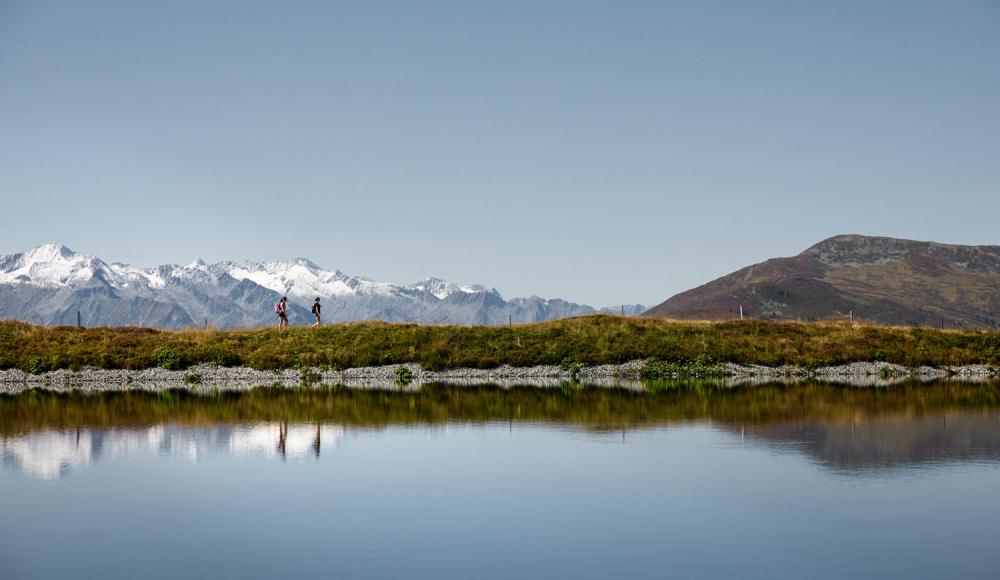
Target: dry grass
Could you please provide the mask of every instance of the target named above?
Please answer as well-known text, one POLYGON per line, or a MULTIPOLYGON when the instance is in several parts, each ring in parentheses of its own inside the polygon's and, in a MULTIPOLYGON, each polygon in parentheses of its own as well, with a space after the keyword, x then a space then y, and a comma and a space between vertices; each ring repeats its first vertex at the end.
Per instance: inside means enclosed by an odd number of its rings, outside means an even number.
POLYGON ((489 368, 504 364, 519 366, 560 363, 568 360, 587 364, 616 363, 648 357, 683 363, 699 360, 771 365, 792 364, 810 367, 858 361, 880 360, 909 366, 984 363, 1000 364, 1000 333, 824 322, 807 324, 763 321, 685 322, 605 316, 590 316, 512 327, 452 326, 364 322, 340 324, 319 329, 295 328, 280 333, 272 329, 162 331, 140 328, 48 328, 11 321, 0 322, 0 368, 18 368, 31 372, 65 368, 183 368, 202 363, 270 369, 316 366, 339 368, 414 362, 433 369, 463 367, 489 368))

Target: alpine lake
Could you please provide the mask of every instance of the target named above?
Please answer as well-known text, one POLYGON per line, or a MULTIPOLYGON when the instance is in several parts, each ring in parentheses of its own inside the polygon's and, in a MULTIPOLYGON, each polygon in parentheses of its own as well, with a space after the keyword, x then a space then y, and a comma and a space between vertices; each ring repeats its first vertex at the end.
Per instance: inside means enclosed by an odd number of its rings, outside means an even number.
POLYGON ((0 578, 538 578, 1000 578, 1000 383, 902 383, 884 387, 854 387, 815 383, 727 386, 695 381, 636 390, 580 386, 421 386, 413 389, 267 388, 238 393, 132 392, 89 394, 34 390, 0 397, 0 578))

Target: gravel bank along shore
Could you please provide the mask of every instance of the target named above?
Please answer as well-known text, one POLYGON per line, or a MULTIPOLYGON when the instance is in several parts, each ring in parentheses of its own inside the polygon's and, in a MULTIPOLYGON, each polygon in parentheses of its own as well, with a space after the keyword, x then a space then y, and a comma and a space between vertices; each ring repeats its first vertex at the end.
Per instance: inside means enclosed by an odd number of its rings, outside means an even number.
MULTIPOLYGON (((240 367, 198 366, 180 372, 158 368, 139 370, 108 370, 88 368, 79 371, 59 370, 35 375, 14 369, 0 371, 0 393, 13 394, 33 388, 63 391, 78 390, 94 392, 104 391, 141 390, 155 391, 173 389, 238 391, 270 386, 295 387, 303 385, 338 385, 350 388, 383 388, 416 387, 430 383, 469 385, 486 384, 556 386, 572 380, 588 386, 641 389, 640 373, 644 362, 637 360, 625 364, 589 366, 570 370, 554 365, 523 367, 503 366, 491 369, 459 369, 428 371, 415 364, 366 367, 337 371, 316 368, 303 370, 263 371, 240 367)), ((882 362, 860 362, 811 370, 793 366, 775 367, 724 364, 725 376, 708 380, 728 385, 797 381, 809 379, 862 386, 886 386, 900 381, 945 379, 975 381, 1000 380, 1000 368, 986 365, 909 368, 882 362)))

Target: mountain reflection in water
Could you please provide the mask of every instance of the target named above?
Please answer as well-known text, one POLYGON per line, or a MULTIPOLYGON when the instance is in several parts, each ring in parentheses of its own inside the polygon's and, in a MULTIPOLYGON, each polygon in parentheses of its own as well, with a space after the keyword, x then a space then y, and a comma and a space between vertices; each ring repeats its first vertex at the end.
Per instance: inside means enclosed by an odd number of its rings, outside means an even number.
POLYGON ((103 461, 117 461, 141 454, 183 456, 195 462, 214 455, 271 457, 277 459, 320 459, 322 452, 331 453, 344 434, 344 428, 336 425, 313 425, 278 423, 259 423, 248 425, 221 424, 194 428, 172 424, 122 429, 106 429, 46 430, 0 439, 0 457, 4 466, 43 479, 54 479, 66 476, 76 470, 103 461))
POLYGON ((979 461, 1000 461, 1000 412, 965 412, 957 411, 916 416, 896 416, 869 418, 852 422, 803 422, 753 426, 745 429, 744 435, 784 450, 797 449, 829 468, 841 472, 852 473, 886 469, 900 469, 950 462, 979 461))
POLYGON ((592 432, 621 431, 623 439, 630 430, 672 427, 697 422, 782 453, 802 453, 825 468, 848 474, 887 469, 904 469, 949 462, 1000 460, 1000 389, 996 384, 972 385, 941 383, 904 385, 885 389, 857 389, 815 384, 720 388, 705 384, 688 384, 677 388, 646 393, 571 388, 557 389, 430 386, 416 392, 358 391, 330 389, 264 389, 239 395, 197 396, 181 392, 161 394, 121 393, 88 396, 30 392, 0 399, 0 458, 5 467, 44 479, 58 478, 98 462, 123 460, 138 454, 172 455, 198 461, 211 455, 268 457, 277 460, 318 458, 332 451, 350 428, 381 429, 397 425, 467 423, 541 424, 592 432))

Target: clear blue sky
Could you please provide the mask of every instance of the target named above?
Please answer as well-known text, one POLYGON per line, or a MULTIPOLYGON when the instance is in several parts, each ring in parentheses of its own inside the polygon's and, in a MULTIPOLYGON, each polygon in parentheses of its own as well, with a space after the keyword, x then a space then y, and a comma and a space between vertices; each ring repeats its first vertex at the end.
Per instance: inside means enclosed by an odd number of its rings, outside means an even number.
POLYGON ((635 302, 651 304, 747 264, 799 251, 828 235, 853 232, 972 244, 1000 244, 1000 1, 710 2, 431 2, 180 2, 0 0, 0 254, 55 240, 108 259, 146 265, 194 260, 310 258, 322 265, 397 283, 433 275, 495 286, 508 297, 533 293, 602 305, 635 302))

